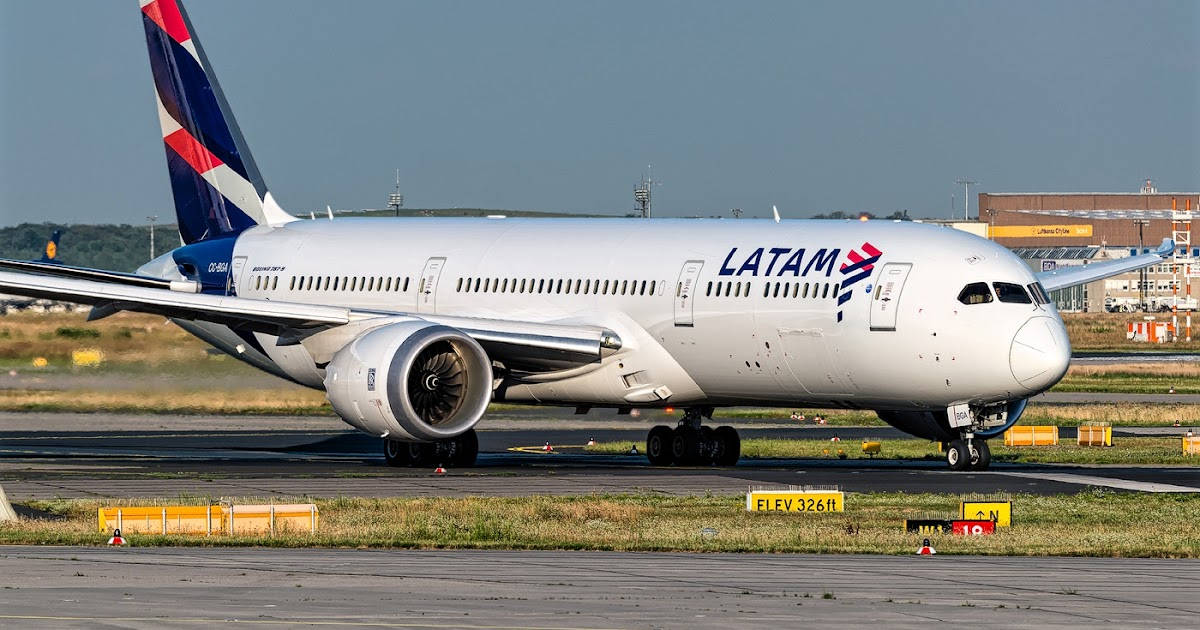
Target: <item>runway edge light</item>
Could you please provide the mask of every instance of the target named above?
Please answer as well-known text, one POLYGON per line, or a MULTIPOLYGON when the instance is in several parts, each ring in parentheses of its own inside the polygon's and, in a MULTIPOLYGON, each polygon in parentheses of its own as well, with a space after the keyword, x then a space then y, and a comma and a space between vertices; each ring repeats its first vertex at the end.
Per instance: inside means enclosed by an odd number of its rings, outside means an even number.
POLYGON ((960 520, 992 520, 997 528, 1011 526, 1012 518, 1012 501, 961 501, 960 506, 960 520))

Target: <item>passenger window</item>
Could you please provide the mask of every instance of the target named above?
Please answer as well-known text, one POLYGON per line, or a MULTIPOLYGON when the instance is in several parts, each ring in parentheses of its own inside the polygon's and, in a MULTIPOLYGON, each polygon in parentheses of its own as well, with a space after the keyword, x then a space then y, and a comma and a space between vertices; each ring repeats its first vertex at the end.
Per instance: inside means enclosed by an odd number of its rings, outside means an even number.
POLYGON ((823 299, 828 297, 829 293, 830 286, 829 283, 822 283, 824 284, 822 294, 821 296, 823 299))
POLYGON ((993 301, 993 297, 986 283, 980 282, 967 284, 960 292, 957 299, 964 304, 971 305, 976 304, 989 303, 993 301))
POLYGON ((1009 303, 1031 304, 1032 300, 1021 285, 1010 283, 997 282, 992 284, 996 292, 997 297, 1000 302, 1009 303))

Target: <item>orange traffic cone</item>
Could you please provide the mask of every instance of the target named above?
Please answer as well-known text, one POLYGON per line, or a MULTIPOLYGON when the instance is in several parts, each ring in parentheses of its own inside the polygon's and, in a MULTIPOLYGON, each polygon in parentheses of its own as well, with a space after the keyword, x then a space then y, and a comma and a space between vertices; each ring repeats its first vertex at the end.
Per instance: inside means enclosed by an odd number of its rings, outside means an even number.
POLYGON ((543 447, 543 451, 548 452, 550 452, 554 450, 550 443, 547 441, 543 447))
POLYGON ((589 446, 595 446, 596 444, 594 437, 589 437, 589 438, 586 445, 589 446))
POLYGON ((122 546, 127 544, 124 538, 122 537, 120 529, 115 529, 112 536, 108 541, 107 545, 118 546, 122 546))
POLYGON ((434 470, 434 474, 441 475, 442 475, 446 474, 446 470, 443 465, 439 464, 434 470))
POLYGON ((922 546, 916 553, 916 555, 933 555, 937 553, 935 549, 931 546, 930 541, 927 537, 923 542, 922 546))

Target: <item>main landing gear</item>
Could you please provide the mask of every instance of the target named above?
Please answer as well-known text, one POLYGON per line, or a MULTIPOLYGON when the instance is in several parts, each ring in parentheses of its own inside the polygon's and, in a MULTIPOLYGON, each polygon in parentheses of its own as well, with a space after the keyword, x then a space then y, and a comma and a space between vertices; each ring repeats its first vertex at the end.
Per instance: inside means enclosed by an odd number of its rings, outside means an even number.
POLYGON ((689 408, 675 428, 663 425, 654 426, 648 434, 646 446, 647 457, 651 464, 658 466, 681 465, 705 465, 734 466, 740 457, 740 438, 736 430, 729 426, 720 426, 715 429, 702 425, 702 417, 711 418, 712 408, 689 408))
POLYGON ((969 436, 964 439, 957 439, 947 443, 943 443, 947 463, 951 470, 959 471, 966 470, 985 470, 989 467, 991 458, 990 449, 986 440, 969 436))
POLYGON ((387 439, 383 440, 385 459, 388 465, 396 467, 431 466, 469 467, 474 465, 479 451, 478 436, 473 428, 456 437, 432 442, 409 442, 387 439))

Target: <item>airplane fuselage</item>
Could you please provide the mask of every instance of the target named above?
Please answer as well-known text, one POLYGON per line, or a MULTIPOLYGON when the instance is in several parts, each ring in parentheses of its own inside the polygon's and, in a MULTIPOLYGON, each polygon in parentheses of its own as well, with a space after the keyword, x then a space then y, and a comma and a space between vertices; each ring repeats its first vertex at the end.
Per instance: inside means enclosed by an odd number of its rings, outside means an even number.
MULTIPOLYGON (((1063 375, 1070 348, 1054 306, 1033 300, 968 304, 957 299, 967 284, 1004 282, 1029 289, 1036 280, 1027 266, 1001 246, 953 229, 905 222, 562 219, 320 219, 251 229, 238 236, 228 267, 228 291, 243 297, 391 311, 525 321, 603 325, 617 332, 626 343, 620 352, 588 370, 511 379, 496 395, 504 400, 570 405, 659 406, 693 404, 821 405, 876 409, 934 409, 964 402, 985 403, 1024 398, 1052 386, 1063 375)), ((301 346, 277 346, 272 336, 258 333, 261 348, 291 379, 320 388, 323 372, 301 346)))

